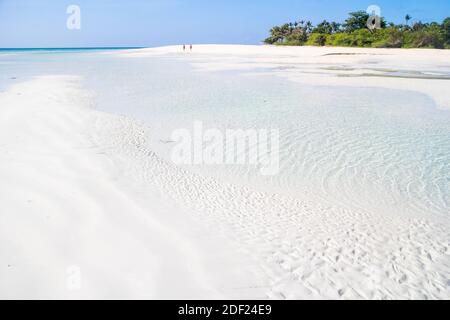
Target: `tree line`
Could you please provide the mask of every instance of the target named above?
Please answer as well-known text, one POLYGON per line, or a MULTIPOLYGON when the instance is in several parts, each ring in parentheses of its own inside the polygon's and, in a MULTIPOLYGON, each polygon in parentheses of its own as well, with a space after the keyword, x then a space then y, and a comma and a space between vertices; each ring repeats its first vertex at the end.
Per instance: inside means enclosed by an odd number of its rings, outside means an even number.
POLYGON ((367 12, 362 11, 351 12, 344 23, 330 22, 325 20, 315 26, 309 21, 302 20, 273 27, 270 31, 270 36, 263 41, 267 44, 303 46, 301 45, 328 46, 365 47, 388 48, 427 48, 450 49, 450 17, 448 17, 441 23, 434 22, 428 23, 423 23, 419 21, 414 23, 409 23, 412 19, 411 15, 406 15, 404 23, 400 24, 389 23, 382 17, 378 20, 379 28, 371 29, 368 28, 367 23, 371 17, 367 12))

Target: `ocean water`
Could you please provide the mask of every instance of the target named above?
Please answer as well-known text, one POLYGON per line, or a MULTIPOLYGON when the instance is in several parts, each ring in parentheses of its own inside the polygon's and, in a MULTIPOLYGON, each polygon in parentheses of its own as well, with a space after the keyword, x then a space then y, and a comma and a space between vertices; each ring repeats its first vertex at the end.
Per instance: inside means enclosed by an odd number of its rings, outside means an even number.
POLYGON ((152 148, 169 162, 173 145, 169 143, 172 131, 181 128, 192 129, 193 121, 203 121, 205 128, 232 129, 278 129, 280 133, 280 173, 273 176, 261 176, 255 166, 243 165, 225 166, 185 166, 186 170, 266 191, 304 197, 315 197, 326 202, 392 215, 416 215, 430 217, 447 217, 450 213, 450 111, 437 109, 432 100, 425 95, 406 91, 382 89, 308 86, 294 83, 284 79, 256 72, 251 75, 241 72, 202 72, 195 69, 180 55, 146 58, 125 58, 116 56, 113 51, 21 51, 0 51, 0 91, 5 90, 10 84, 44 74, 81 75, 83 85, 92 95, 92 107, 102 111, 129 116, 141 121, 150 128, 151 135, 149 139, 152 148))

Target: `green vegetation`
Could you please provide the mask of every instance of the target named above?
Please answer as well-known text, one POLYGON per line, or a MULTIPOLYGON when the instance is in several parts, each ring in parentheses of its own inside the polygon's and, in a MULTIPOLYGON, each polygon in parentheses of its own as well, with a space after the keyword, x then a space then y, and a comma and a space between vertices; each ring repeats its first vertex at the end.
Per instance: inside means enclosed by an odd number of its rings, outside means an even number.
POLYGON ((300 45, 328 46, 365 47, 388 48, 427 48, 450 49, 450 17, 446 18, 441 24, 434 22, 428 23, 417 22, 409 25, 412 18, 409 14, 405 16, 405 24, 401 24, 387 23, 385 19, 381 18, 379 22, 380 28, 370 29, 366 26, 370 18, 369 14, 363 11, 351 12, 348 18, 343 24, 332 22, 324 21, 315 26, 309 21, 301 21, 273 27, 270 31, 270 35, 264 42, 268 44, 302 46, 300 45))

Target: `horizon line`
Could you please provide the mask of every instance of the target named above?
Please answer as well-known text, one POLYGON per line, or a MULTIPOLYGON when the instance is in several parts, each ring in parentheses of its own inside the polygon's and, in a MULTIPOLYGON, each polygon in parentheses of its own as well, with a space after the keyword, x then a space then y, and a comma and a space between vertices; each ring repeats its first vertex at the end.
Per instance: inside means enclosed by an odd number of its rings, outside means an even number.
POLYGON ((90 49, 138 49, 149 48, 145 46, 106 46, 98 47, 92 46, 88 46, 86 47, 0 47, 0 50, 42 50, 49 49, 58 50, 77 49, 85 49, 83 50, 90 49))

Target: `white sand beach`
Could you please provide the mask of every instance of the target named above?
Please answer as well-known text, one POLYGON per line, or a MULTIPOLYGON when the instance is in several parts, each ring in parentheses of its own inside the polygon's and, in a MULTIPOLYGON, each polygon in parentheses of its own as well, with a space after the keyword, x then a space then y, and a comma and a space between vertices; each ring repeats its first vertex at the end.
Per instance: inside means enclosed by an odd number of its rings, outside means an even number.
POLYGON ((159 299, 164 298, 219 298, 226 294, 233 297, 233 280, 238 279, 238 285, 246 284, 245 266, 230 264, 224 257, 240 256, 237 252, 231 252, 225 241, 191 219, 194 215, 190 211, 170 205, 161 194, 163 190, 142 178, 157 169, 163 179, 175 179, 149 150, 141 149, 142 137, 141 128, 129 120, 92 111, 88 108, 86 95, 79 88, 77 78, 71 77, 43 76, 34 80, 16 85, 0 97, 1 103, 1 200, 4 205, 1 217, 1 297, 22 299, 133 298, 159 299), (78 291, 71 289, 74 268, 79 268, 82 284, 78 291))
MULTIPOLYGON (((450 175, 430 181, 437 189, 422 187, 422 174, 409 167, 401 150, 396 153, 399 164, 385 170, 383 178, 401 176, 402 164, 413 178, 397 183, 411 193, 429 191, 429 209, 417 205, 417 210, 404 210, 395 215, 399 201, 387 213, 385 204, 365 206, 355 199, 355 205, 316 195, 313 189, 302 192, 285 192, 279 188, 272 192, 245 183, 239 184, 171 163, 153 147, 151 140, 154 132, 148 124, 131 116, 97 111, 95 94, 79 74, 56 75, 50 72, 27 79, 14 79, 0 96, 0 298, 101 299, 377 299, 450 299, 450 208, 447 195, 438 193, 450 185, 450 175)), ((432 101, 439 112, 446 113, 450 108, 450 50, 419 50, 204 45, 195 47, 192 53, 181 53, 180 46, 101 53, 95 53, 97 59, 113 56, 122 62, 166 56, 187 63, 200 73, 212 74, 236 70, 255 78, 267 76, 301 85, 330 88, 375 88, 412 92, 412 101, 421 98, 432 101)), ((433 162, 448 157, 444 136, 450 136, 450 123, 443 125, 436 148, 437 155, 426 168, 438 176, 445 164, 433 162)), ((355 174, 362 184, 339 184, 340 179, 328 179, 328 190, 364 189, 364 182, 373 178, 374 189, 383 187, 374 176, 355 174)), ((390 149, 379 147, 378 140, 366 154, 390 161, 390 149)), ((311 175, 322 175, 320 167, 327 164, 318 160, 311 175)), ((345 160, 346 149, 341 149, 335 163, 345 160)))
MULTIPOLYGON (((224 45, 198 45, 192 53, 194 66, 206 71, 229 70, 251 70, 256 67, 276 69, 270 73, 285 76, 292 80, 311 85, 332 86, 379 87, 420 92, 428 95, 434 99, 439 107, 450 109, 450 94, 447 89, 448 82, 438 77, 446 74, 450 65, 450 50, 422 49, 383 49, 361 48, 321 47, 295 47, 224 45), (208 57, 207 62, 203 61, 195 63, 195 59, 204 55, 208 57), (426 81, 431 77, 435 77, 434 82, 426 81), (435 72, 426 73, 431 70, 435 72)), ((151 49, 131 50, 123 55, 131 57, 150 57, 156 55, 166 55, 180 52, 180 46, 171 46, 151 49)))

